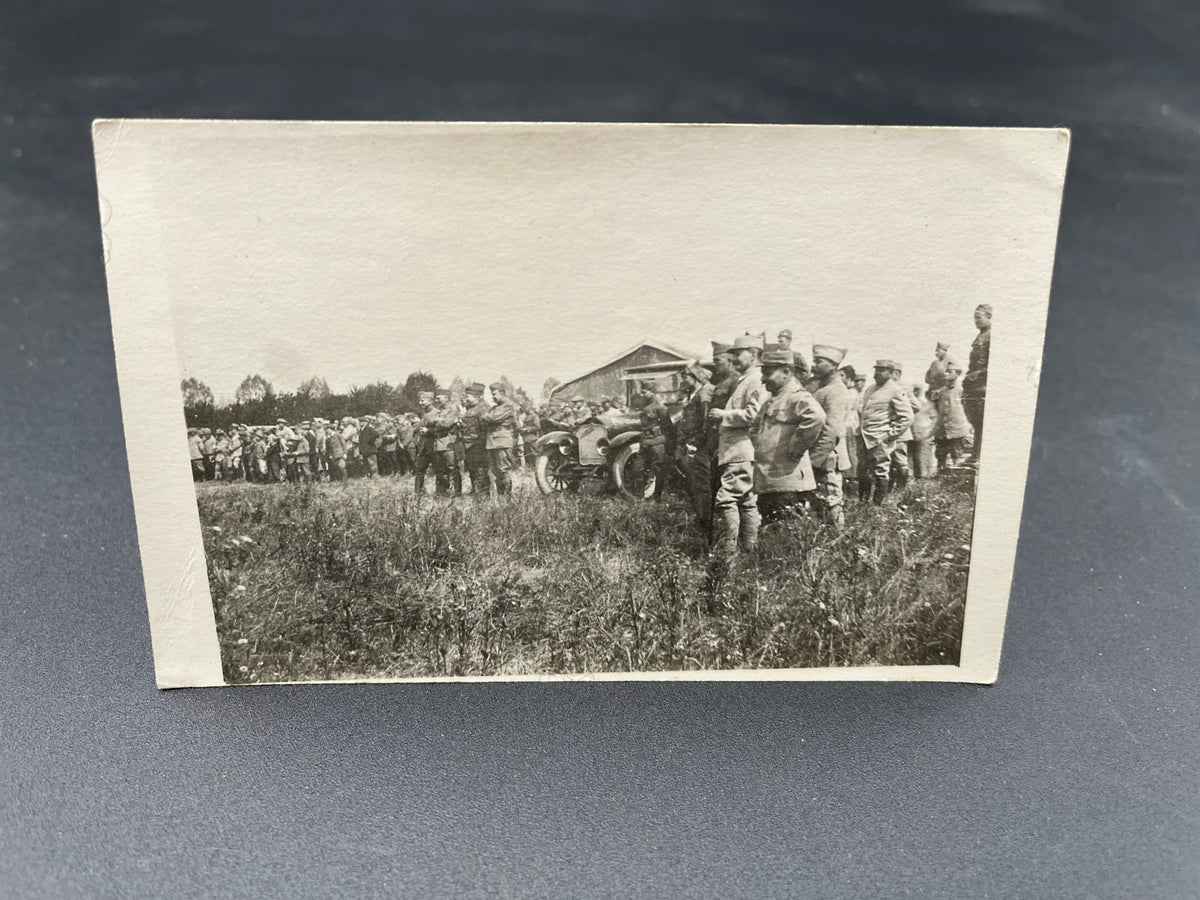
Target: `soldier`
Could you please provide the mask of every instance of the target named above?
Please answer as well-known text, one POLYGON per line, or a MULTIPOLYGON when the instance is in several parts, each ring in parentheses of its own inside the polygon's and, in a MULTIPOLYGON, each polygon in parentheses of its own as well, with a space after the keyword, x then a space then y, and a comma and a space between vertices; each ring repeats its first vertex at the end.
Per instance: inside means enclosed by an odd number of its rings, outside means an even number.
POLYGON ((347 477, 346 460, 346 448, 344 439, 341 432, 334 427, 328 430, 326 441, 326 457, 330 480, 344 483, 347 477))
POLYGON ((284 463, 283 425, 279 424, 282 420, 278 420, 275 428, 269 432, 267 443, 267 452, 266 456, 268 480, 272 483, 277 483, 286 479, 286 471, 284 463))
POLYGON ((242 476, 245 482, 249 483, 255 480, 255 469, 252 450, 255 436, 253 430, 243 423, 239 428, 239 435, 242 446, 242 476))
POLYGON ((981 454, 987 374, 990 352, 990 339, 992 308, 990 304, 980 304, 974 312, 974 322, 979 332, 972 344, 966 373, 962 380, 962 404, 967 418, 974 430, 974 442, 970 464, 977 466, 981 454))
POLYGON ((754 336, 744 335, 735 341, 730 355, 738 380, 724 408, 711 408, 708 414, 710 421, 718 424, 717 463, 716 479, 718 485, 714 500, 714 528, 719 532, 715 536, 713 562, 718 576, 733 562, 739 549, 749 552, 756 549, 760 519, 754 491, 754 450, 750 435, 766 394, 762 381, 759 360, 761 342, 754 336))
POLYGON ((417 432, 417 450, 414 474, 414 491, 419 496, 424 495, 424 484, 426 471, 433 465, 436 473, 434 445, 436 422, 439 411, 433 408, 434 395, 432 392, 421 391, 418 396, 418 406, 421 411, 421 417, 417 432))
POLYGON ((934 440, 937 412, 932 390, 926 391, 921 384, 912 384, 912 395, 915 407, 913 423, 910 431, 912 438, 909 442, 909 460, 912 467, 912 475, 914 479, 931 479, 935 473, 934 440))
POLYGON ((198 429, 193 427, 187 429, 188 444, 193 478, 194 482, 200 482, 204 480, 205 473, 204 469, 202 439, 198 429))
POLYGON ((655 501, 661 501, 668 476, 669 462, 673 455, 675 440, 675 426, 666 407, 658 396, 653 382, 643 380, 640 384, 640 395, 642 403, 639 410, 641 433, 639 440, 639 451, 643 459, 643 469, 648 476, 654 479, 653 497, 655 501))
POLYGON ((459 407, 451 401, 451 392, 443 387, 434 391, 434 427, 433 456, 436 490, 437 495, 461 496, 462 490, 462 477, 457 451, 459 423, 461 414, 459 407))
POLYGON ((810 377, 810 369, 802 353, 791 349, 793 334, 790 329, 783 329, 778 333, 776 349, 793 353, 794 376, 801 381, 810 377))
POLYGON ((265 483, 269 480, 268 451, 268 435, 265 427, 260 427, 255 430, 252 449, 253 459, 253 481, 265 483))
POLYGON ((306 483, 312 481, 312 457, 315 452, 316 441, 311 426, 311 421, 301 421, 294 450, 296 480, 302 483, 306 483))
POLYGON ((205 427, 200 430, 203 465, 205 474, 205 480, 210 481, 215 480, 215 473, 216 447, 217 443, 210 428, 205 427))
POLYGON ((397 437, 396 458, 396 471, 398 475, 406 475, 414 470, 415 430, 413 418, 408 414, 402 414, 397 417, 395 425, 397 437))
POLYGON ((368 415, 363 417, 364 422, 358 432, 358 446, 361 457, 366 469, 366 477, 371 480, 379 474, 378 457, 378 446, 380 435, 374 416, 368 415))
POLYGON ((934 435, 935 455, 939 471, 943 471, 950 466, 956 466, 963 455, 963 444, 971 432, 971 427, 966 417, 962 400, 963 389, 958 382, 962 372, 961 364, 947 359, 946 372, 947 383, 936 398, 937 418, 934 435))
POLYGON ((391 418, 385 412, 381 412, 377 418, 380 433, 378 447, 378 457, 380 476, 389 477, 396 474, 397 462, 398 437, 395 425, 391 418))
POLYGON ((848 403, 844 444, 849 465, 844 475, 843 494, 855 495, 857 490, 857 476, 858 466, 857 445, 858 431, 860 424, 861 390, 856 387, 857 376, 853 366, 845 366, 840 369, 840 374, 847 389, 848 403))
POLYGON ((571 398, 571 425, 574 426, 585 423, 591 416, 591 411, 585 398, 579 394, 571 398))
POLYGON ((541 425, 539 415, 532 408, 522 411, 519 428, 524 450, 524 461, 529 467, 533 467, 536 462, 536 443, 541 433, 541 425))
POLYGON ((844 524, 843 472, 850 469, 851 463, 846 447, 846 426, 852 399, 838 368, 845 356, 846 350, 827 345, 813 345, 813 371, 816 387, 813 395, 825 414, 825 424, 816 445, 809 451, 816 485, 816 498, 827 520, 839 531, 844 524))
POLYGON ((875 364, 873 384, 864 392, 858 441, 858 487, 859 499, 865 502, 873 499, 876 505, 882 505, 890 488, 890 463, 899 436, 909 429, 913 414, 909 398, 894 376, 900 369, 899 364, 889 359, 879 359, 875 364))
POLYGON ((692 361, 680 375, 681 385, 688 395, 684 401, 678 428, 676 457, 686 474, 690 499, 700 527, 707 533, 711 531, 712 507, 712 460, 707 444, 707 414, 712 402, 713 389, 709 372, 696 361, 692 361))
POLYGON ((768 524, 797 514, 812 496, 816 488, 809 451, 815 447, 824 432, 826 417, 819 403, 795 378, 795 358, 791 350, 771 350, 762 357, 762 382, 769 396, 763 402, 751 433, 754 450, 753 482, 763 523, 768 524))
MULTIPOLYGON (((910 445, 914 441, 911 424, 920 408, 921 402, 919 396, 914 396, 905 391, 905 395, 909 402, 911 409, 910 427, 906 428, 899 437, 892 453, 890 470, 892 490, 901 490, 906 486, 911 474, 910 445)), ((902 371, 897 362, 892 378, 899 384, 902 376, 902 371)))
POLYGON ((471 484, 471 495, 484 498, 490 494, 489 465, 488 452, 486 448, 486 428, 481 418, 486 409, 482 402, 485 386, 481 383, 473 383, 466 388, 464 395, 464 409, 461 420, 459 436, 463 446, 465 467, 471 484))
POLYGON ((481 414, 480 419, 486 429, 486 446, 491 473, 495 479, 497 494, 503 496, 512 495, 511 473, 514 467, 513 449, 515 444, 514 429, 518 407, 507 395, 507 389, 502 382, 496 381, 489 386, 495 405, 481 414))
POLYGON ((341 432, 346 451, 346 461, 348 471, 357 470, 361 457, 359 452, 358 437, 359 432, 357 420, 347 416, 341 420, 342 430, 341 432))
POLYGON ((928 386, 929 390, 935 394, 946 386, 946 372, 945 363, 949 347, 947 343, 937 341, 935 349, 935 358, 930 365, 925 376, 925 382, 928 386))

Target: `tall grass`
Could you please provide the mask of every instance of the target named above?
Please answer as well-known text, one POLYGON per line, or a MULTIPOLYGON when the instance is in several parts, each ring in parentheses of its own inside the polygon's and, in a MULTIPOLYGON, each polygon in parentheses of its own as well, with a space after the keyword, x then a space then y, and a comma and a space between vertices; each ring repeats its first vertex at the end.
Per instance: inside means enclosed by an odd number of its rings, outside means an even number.
POLYGON ((409 478, 335 485, 200 485, 198 499, 225 674, 229 682, 416 676, 957 663, 966 584, 972 499, 967 485, 921 482, 902 495, 900 505, 877 508, 848 504, 846 530, 839 536, 811 518, 764 530, 759 555, 745 561, 714 591, 707 588, 704 543, 681 501, 635 504, 611 496, 542 496, 523 482, 510 502, 414 498, 409 478))

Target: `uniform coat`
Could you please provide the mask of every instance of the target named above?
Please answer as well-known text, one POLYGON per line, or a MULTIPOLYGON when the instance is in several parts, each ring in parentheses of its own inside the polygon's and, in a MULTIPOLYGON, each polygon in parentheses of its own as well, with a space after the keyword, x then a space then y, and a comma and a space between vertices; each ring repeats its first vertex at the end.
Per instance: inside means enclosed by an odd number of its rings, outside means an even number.
POLYGON ((517 405, 510 399, 506 398, 494 406, 482 413, 479 418, 486 428, 486 449, 512 449, 515 445, 514 431, 517 415, 517 405))
POLYGON ((834 469, 842 471, 850 468, 850 457, 846 445, 846 434, 852 399, 851 393, 846 387, 840 376, 835 372, 826 383, 818 386, 813 394, 825 414, 825 424, 819 439, 810 452, 810 458, 814 469, 834 469), (831 465, 831 459, 837 461, 831 465))
POLYGON ((816 447, 826 425, 826 415, 818 401, 793 376, 775 395, 768 395, 762 405, 751 433, 754 456, 754 489, 760 494, 778 492, 806 492, 816 488, 809 451, 816 447))
POLYGON ((894 451, 897 440, 910 427, 913 417, 912 403, 903 387, 894 380, 888 380, 882 387, 872 382, 865 388, 860 416, 860 434, 864 445, 870 450, 881 446, 888 455, 894 451))
POLYGON ((722 465, 733 462, 752 462, 755 458, 755 452, 751 437, 751 433, 767 394, 761 378, 761 368, 755 364, 740 376, 724 409, 719 424, 717 450, 717 464, 722 465))
POLYGON ((951 440, 965 438, 971 435, 971 427, 967 419, 962 402, 963 389, 960 385, 956 384, 943 389, 939 394, 936 402, 938 414, 934 436, 938 440, 951 440))

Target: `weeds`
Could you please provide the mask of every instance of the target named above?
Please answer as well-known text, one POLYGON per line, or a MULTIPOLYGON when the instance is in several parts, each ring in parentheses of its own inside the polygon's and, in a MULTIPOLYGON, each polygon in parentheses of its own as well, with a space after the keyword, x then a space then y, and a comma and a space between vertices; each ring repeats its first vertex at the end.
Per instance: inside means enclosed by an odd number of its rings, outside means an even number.
POLYGON ((542 496, 524 482, 510 502, 414 498, 408 478, 336 486, 201 485, 197 494, 226 679, 233 682, 457 675, 958 663, 967 575, 972 499, 968 485, 922 482, 907 490, 896 507, 847 506, 846 529, 838 536, 814 519, 801 519, 765 530, 758 555, 736 567, 714 592, 706 588, 703 543, 680 500, 637 505, 607 496, 542 496))

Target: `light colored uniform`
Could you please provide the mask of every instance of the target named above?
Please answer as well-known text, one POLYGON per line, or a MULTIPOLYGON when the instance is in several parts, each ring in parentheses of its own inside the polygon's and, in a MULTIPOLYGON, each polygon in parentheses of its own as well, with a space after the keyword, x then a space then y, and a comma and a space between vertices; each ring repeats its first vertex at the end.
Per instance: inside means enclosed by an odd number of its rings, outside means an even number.
POLYGON ((850 453, 847 446, 847 423, 857 419, 857 410, 852 410, 852 402, 856 395, 847 389, 839 374, 835 372, 826 383, 817 387, 813 394, 825 414, 825 425, 816 446, 810 451, 817 485, 818 499, 829 520, 839 527, 843 524, 844 514, 843 473, 851 468, 850 453))
POLYGON ((798 495, 814 491, 817 486, 809 453, 816 446, 824 428, 826 417, 819 403, 793 376, 774 394, 769 394, 763 403, 752 434, 755 451, 754 468, 754 487, 767 519, 802 500, 798 495))
POLYGON ((901 385, 890 379, 881 386, 871 382, 864 391, 860 415, 859 442, 859 479, 879 478, 885 481, 889 479, 890 460, 896 448, 899 436, 909 429, 913 416, 913 409, 909 397, 901 385))
POLYGON ((719 423, 716 459, 718 470, 718 484, 714 501, 714 523, 717 527, 715 550, 722 559, 729 560, 736 554, 737 549, 752 550, 756 547, 760 520, 754 489, 754 462, 755 454, 751 433, 767 394, 761 378, 761 367, 754 365, 740 376, 724 409, 719 423))

